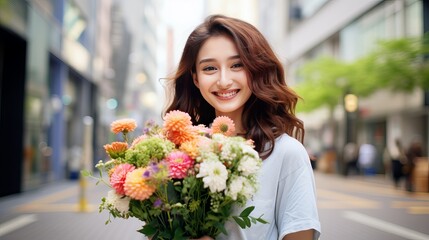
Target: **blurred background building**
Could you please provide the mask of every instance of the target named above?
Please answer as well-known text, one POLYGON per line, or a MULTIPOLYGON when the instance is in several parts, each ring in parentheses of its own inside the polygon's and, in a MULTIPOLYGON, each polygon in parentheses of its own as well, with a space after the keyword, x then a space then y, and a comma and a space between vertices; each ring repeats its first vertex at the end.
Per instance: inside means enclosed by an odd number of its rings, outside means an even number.
MULTIPOLYGON (((92 164, 105 157, 103 145, 114 137, 109 131, 110 122, 120 117, 131 117, 136 119, 141 127, 148 119, 160 120, 162 110, 165 103, 164 80, 173 73, 188 35, 208 14, 219 13, 240 18, 257 26, 267 38, 283 62, 288 75, 288 81, 292 86, 306 80, 299 77, 298 68, 321 55, 329 55, 341 60, 350 61, 371 51, 376 40, 412 36, 421 36, 428 28, 427 1, 411 0, 382 1, 378 0, 241 0, 237 1, 215 0, 93 0, 0 0, 0 130, 3 167, 6 171, 0 176, 0 197, 36 188, 48 182, 63 179, 77 179, 82 165, 85 129, 84 116, 90 116, 93 120, 91 125, 93 153, 90 160, 92 164)), ((386 89, 360 100, 358 111, 361 124, 359 130, 354 130, 356 123, 350 120, 341 103, 335 108, 333 125, 326 109, 321 108, 309 113, 299 113, 306 125, 306 144, 319 153, 332 149, 339 150, 349 140, 372 143, 379 149, 377 171, 381 172, 381 151, 397 137, 403 138, 405 144, 418 134, 426 147, 428 142, 428 121, 425 92, 418 88, 412 93, 394 94, 386 89)))
MULTIPOLYGON (((267 34, 274 36, 275 41, 288 72, 288 81, 293 85, 306 80, 299 77, 298 69, 308 62, 323 56, 329 56, 344 62, 350 62, 371 52, 376 46, 378 40, 420 36, 428 31, 428 1, 414 0, 399 0, 391 1, 369 0, 354 1, 334 0, 299 0, 281 1, 272 0, 269 5, 282 5, 282 7, 273 9, 275 13, 264 11, 267 16, 261 18, 268 22, 262 29, 270 29, 267 34), (267 26, 274 21, 280 26, 267 26), (278 19, 273 16, 284 16, 278 19), (279 29, 280 33, 274 30, 279 29)), ((374 165, 376 173, 384 173, 383 160, 383 154, 386 147, 393 146, 395 139, 400 138, 406 147, 414 140, 418 139, 427 150, 428 138, 428 129, 427 96, 422 88, 416 88, 411 93, 395 92, 385 89, 377 91, 369 96, 357 99, 357 108, 352 112, 346 111, 344 102, 340 101, 333 114, 334 124, 331 124, 328 108, 321 107, 309 113, 299 113, 306 125, 306 145, 314 152, 321 155, 332 150, 336 153, 334 158, 337 162, 331 168, 339 168, 341 164, 341 151, 347 142, 354 142, 358 144, 369 143, 375 146, 377 150, 377 157, 374 165)), ((342 83, 339 83, 331 88, 340 88, 342 83)))

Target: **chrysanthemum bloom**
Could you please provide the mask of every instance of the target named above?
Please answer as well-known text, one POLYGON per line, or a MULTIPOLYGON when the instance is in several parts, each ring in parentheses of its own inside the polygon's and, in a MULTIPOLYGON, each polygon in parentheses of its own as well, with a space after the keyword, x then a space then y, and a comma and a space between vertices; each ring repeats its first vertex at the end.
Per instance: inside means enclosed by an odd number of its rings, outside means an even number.
POLYGON ((155 190, 154 186, 148 184, 143 176, 146 170, 145 168, 138 168, 133 171, 128 173, 124 184, 124 188, 125 194, 133 199, 139 200, 143 200, 147 199, 153 194, 155 190))
POLYGON ((205 188, 209 187, 211 192, 219 192, 225 190, 226 186, 226 181, 228 177, 228 172, 225 166, 219 161, 205 161, 200 164, 200 166, 199 173, 195 176, 198 178, 203 178, 204 186, 205 188))
POLYGON ((213 134, 218 133, 224 134, 226 136, 231 136, 235 134, 235 125, 233 121, 228 117, 224 116, 218 116, 220 117, 216 117, 213 122, 211 127, 212 131, 213 134))
POLYGON ((164 126, 165 131, 169 132, 170 131, 182 131, 187 128, 193 125, 192 124, 191 118, 188 113, 183 112, 178 110, 174 110, 172 111, 171 111, 165 115, 164 126))
POLYGON ((166 160, 169 166, 170 177, 176 179, 182 179, 186 177, 189 169, 192 167, 195 161, 185 153, 180 151, 174 151, 167 156, 166 160))
POLYGON ((104 148, 107 154, 113 159, 115 159, 121 157, 123 158, 125 155, 125 153, 128 148, 128 144, 124 142, 112 142, 114 143, 104 145, 104 148))
POLYGON ((113 171, 110 176, 110 182, 111 186, 115 189, 116 193, 123 195, 125 194, 124 187, 124 185, 127 173, 128 173, 134 170, 135 168, 133 165, 125 163, 126 164, 121 164, 112 169, 113 171))
POLYGON ((135 120, 133 119, 119 119, 121 120, 117 120, 111 123, 111 131, 116 134, 121 133, 127 133, 135 130, 137 126, 137 124, 135 120))

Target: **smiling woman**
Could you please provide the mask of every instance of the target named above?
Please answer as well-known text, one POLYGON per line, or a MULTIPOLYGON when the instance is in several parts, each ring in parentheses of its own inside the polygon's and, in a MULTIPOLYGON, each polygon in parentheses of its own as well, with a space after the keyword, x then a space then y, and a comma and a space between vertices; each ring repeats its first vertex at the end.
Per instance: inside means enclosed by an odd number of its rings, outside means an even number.
MULTIPOLYGON (((165 112, 176 110, 188 112, 194 125, 202 124, 210 125, 216 117, 226 116, 232 119, 235 125, 235 134, 254 141, 255 148, 263 160, 262 168, 257 178, 260 187, 253 199, 248 201, 244 207, 236 206, 233 211, 235 216, 248 206, 256 206, 251 215, 264 218, 269 224, 254 224, 249 228, 243 229, 231 221, 225 224, 227 235, 222 234, 215 239, 243 240, 250 239, 278 240, 319 239, 320 227, 316 203, 314 178, 308 154, 302 144, 304 129, 302 122, 295 115, 295 107, 299 98, 286 84, 282 65, 264 37, 254 26, 239 19, 218 15, 214 15, 209 17, 191 33, 185 45, 177 71, 169 82, 172 99, 165 112)), ((211 239, 206 236, 200 239, 211 239)))

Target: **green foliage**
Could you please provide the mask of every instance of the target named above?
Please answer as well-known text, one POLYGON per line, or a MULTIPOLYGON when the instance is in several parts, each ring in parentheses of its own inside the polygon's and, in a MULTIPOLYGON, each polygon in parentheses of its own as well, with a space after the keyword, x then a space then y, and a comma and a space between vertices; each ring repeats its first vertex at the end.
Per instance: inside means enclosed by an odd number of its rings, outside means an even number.
POLYGON ((323 106, 326 106, 332 109, 337 105, 345 93, 349 92, 362 97, 368 96, 381 89, 391 89, 392 91, 411 92, 416 88, 429 89, 429 63, 427 59, 429 55, 429 33, 423 37, 397 39, 380 41, 376 50, 369 54, 350 63, 346 63, 329 57, 321 57, 304 65, 299 72, 299 76, 305 80, 294 88, 302 98, 297 107, 297 112, 309 112, 323 106))
POLYGON ((136 144, 133 149, 128 149, 125 155, 125 161, 138 167, 149 165, 148 164, 149 162, 155 159, 159 161, 163 159, 175 146, 172 142, 164 140, 160 138, 147 138, 136 144))

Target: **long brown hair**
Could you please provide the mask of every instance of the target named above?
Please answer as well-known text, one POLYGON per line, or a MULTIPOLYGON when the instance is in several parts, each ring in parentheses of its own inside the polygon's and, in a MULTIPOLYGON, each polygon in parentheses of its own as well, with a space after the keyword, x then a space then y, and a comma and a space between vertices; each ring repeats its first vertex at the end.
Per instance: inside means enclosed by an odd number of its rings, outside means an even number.
POLYGON ((194 124, 203 124, 207 126, 215 119, 215 109, 205 101, 197 87, 193 83, 192 74, 195 70, 197 56, 200 49, 207 39, 214 36, 224 35, 230 37, 236 45, 241 59, 249 79, 249 87, 253 93, 245 105, 242 118, 242 125, 247 132, 245 138, 251 138, 255 143, 255 148, 264 160, 272 153, 276 138, 282 134, 287 133, 302 142, 304 137, 304 127, 302 121, 295 116, 295 109, 299 96, 287 86, 282 65, 264 37, 254 26, 241 20, 220 15, 211 15, 189 35, 178 68, 171 82, 173 97, 164 113, 174 110, 180 110, 189 113, 194 124))

